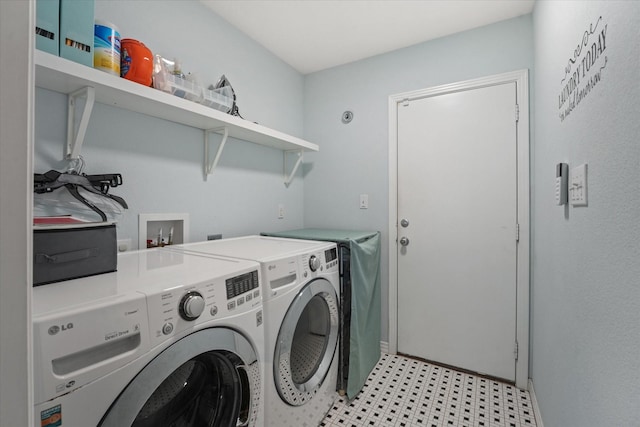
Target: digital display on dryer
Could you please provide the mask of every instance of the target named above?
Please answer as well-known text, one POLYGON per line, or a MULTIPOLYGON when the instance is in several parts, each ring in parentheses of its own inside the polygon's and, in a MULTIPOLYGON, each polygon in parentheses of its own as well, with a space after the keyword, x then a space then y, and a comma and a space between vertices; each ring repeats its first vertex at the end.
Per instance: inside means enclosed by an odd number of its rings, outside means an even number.
POLYGON ((333 249, 327 250, 325 252, 325 261, 328 263, 332 261, 337 259, 337 249, 335 248, 331 248, 333 249))
POLYGON ((227 299, 231 299, 246 292, 247 292, 259 287, 258 275, 258 271, 256 270, 251 272, 230 278, 226 280, 226 287, 227 299))

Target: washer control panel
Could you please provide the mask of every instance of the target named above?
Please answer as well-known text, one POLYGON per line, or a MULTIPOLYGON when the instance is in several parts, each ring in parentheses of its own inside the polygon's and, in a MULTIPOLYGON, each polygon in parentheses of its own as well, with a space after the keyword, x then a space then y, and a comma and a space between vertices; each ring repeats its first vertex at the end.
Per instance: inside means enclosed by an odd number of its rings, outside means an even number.
POLYGON ((260 284, 259 273, 257 269, 237 275, 215 279, 194 285, 178 285, 153 294, 147 295, 150 335, 151 345, 156 345, 167 339, 193 327, 203 322, 243 313, 254 309, 262 305, 262 297, 260 291, 260 284))
POLYGON ((255 298, 260 298, 260 294, 258 274, 257 270, 225 280, 227 303, 227 308, 229 311, 233 311, 245 304, 249 304, 253 302, 255 298))
POLYGON ((181 317, 185 320, 190 321, 197 319, 202 313, 204 309, 205 303, 203 296, 199 292, 195 291, 190 291, 183 296, 179 304, 179 313, 181 317))

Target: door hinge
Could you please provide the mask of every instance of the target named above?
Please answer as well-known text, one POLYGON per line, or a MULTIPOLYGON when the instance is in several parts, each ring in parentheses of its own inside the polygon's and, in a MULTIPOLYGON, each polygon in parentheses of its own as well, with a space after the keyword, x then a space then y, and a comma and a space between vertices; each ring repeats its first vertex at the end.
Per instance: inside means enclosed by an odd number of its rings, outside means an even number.
POLYGON ((402 105, 405 107, 409 105, 409 100, 410 99, 406 98, 402 100, 402 105))
POLYGON ((519 106, 517 103, 515 106, 515 119, 517 123, 519 120, 519 106))
POLYGON ((518 358, 518 351, 519 353, 518 343, 519 342, 515 341, 514 350, 514 358, 517 362, 518 358))
POLYGON ((517 223, 516 226, 516 242, 519 242, 520 236, 520 230, 519 223, 517 223))

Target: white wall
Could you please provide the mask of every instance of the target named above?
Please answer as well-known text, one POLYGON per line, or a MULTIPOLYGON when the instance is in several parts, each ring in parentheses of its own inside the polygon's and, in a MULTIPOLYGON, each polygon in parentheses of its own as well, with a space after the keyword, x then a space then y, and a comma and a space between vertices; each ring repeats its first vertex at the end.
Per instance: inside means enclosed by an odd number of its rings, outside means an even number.
POLYGON ((33 419, 32 374, 31 283, 30 264, 32 260, 31 228, 32 182, 31 178, 33 125, 33 78, 31 54, 34 46, 31 30, 35 23, 34 2, 18 1, 0 1, 0 242, 0 427, 31 426, 33 419))
MULTIPOLYGON (((190 241, 204 240, 208 234, 222 233, 223 237, 301 227, 303 219, 303 182, 301 171, 288 189, 284 186, 282 174, 282 151, 231 139, 223 153, 218 167, 205 183, 203 176, 203 131, 100 104, 96 104, 88 128, 82 155, 86 163, 85 173, 122 173, 124 185, 111 191, 127 200, 130 208, 118 221, 118 238, 131 238, 137 247, 138 213, 190 213, 190 241), (279 203, 285 205, 285 219, 277 219, 279 203)), ((115 23, 122 36, 141 40, 156 54, 181 60, 184 72, 195 72, 205 84, 214 83, 224 73, 235 89, 241 114, 247 119, 295 136, 302 136, 303 76, 281 61, 197 1, 131 1, 97 0, 95 17, 115 23)), ((63 143, 66 139, 66 96, 38 88, 36 95, 36 135, 34 171, 40 173, 52 169, 63 170, 68 164, 62 160, 63 143)))
POLYGON ((640 286, 640 115, 640 2, 595 2, 536 2, 534 14, 535 56, 535 131, 533 180, 532 323, 532 376, 545 427, 624 426, 638 425, 640 418, 640 286), (564 120, 560 120, 558 107, 565 67, 591 24, 595 27, 600 16, 601 21, 578 57, 579 65, 606 24, 606 48, 588 73, 581 75, 578 90, 585 89, 588 77, 599 71, 607 57, 606 67, 601 70, 601 80, 564 120), (571 166, 588 163, 588 207, 559 207, 554 205, 554 167, 557 162, 567 162, 571 166))
POLYGON ((388 97, 393 94, 521 69, 533 69, 532 20, 528 15, 499 23, 421 44, 350 64, 308 75, 305 82, 305 137, 320 144, 321 151, 305 156, 305 209, 304 222, 306 227, 328 227, 367 230, 378 230, 382 232, 382 340, 388 339, 388 151, 388 97), (359 210, 359 194, 369 194, 369 210, 359 210), (346 125, 340 121, 344 110, 354 111, 354 121, 346 125))

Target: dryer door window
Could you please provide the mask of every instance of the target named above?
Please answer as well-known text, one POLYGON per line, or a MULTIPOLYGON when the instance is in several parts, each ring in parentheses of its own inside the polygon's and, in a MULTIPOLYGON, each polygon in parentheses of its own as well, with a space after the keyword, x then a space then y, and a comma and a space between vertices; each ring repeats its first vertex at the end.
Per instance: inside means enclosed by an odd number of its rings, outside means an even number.
POLYGON ((175 343, 152 360, 132 381, 121 394, 103 418, 100 427, 114 426, 149 427, 165 426, 172 427, 228 426, 232 427, 249 425, 253 413, 251 404, 258 398, 259 382, 259 368, 256 355, 246 338, 234 331, 224 328, 213 328, 194 333, 175 343))
POLYGON ((277 390, 284 401, 294 406, 302 405, 310 399, 325 379, 335 353, 338 335, 338 299, 333 285, 325 279, 316 279, 305 286, 294 299, 281 325, 275 351, 274 376, 277 390))

